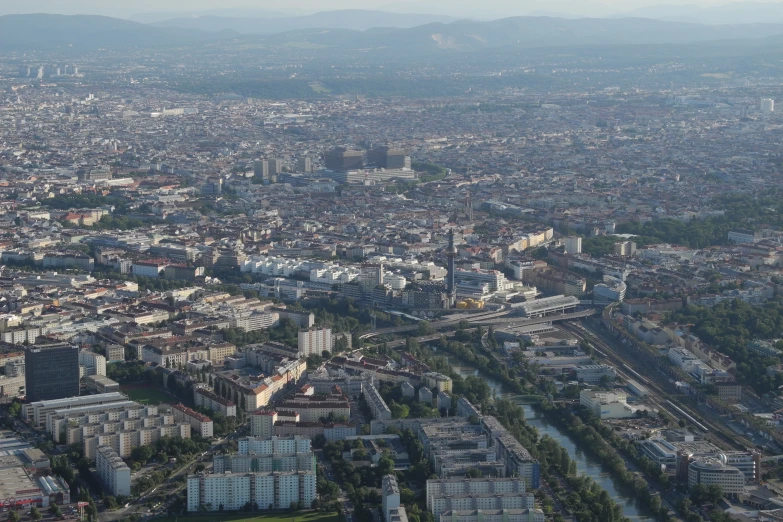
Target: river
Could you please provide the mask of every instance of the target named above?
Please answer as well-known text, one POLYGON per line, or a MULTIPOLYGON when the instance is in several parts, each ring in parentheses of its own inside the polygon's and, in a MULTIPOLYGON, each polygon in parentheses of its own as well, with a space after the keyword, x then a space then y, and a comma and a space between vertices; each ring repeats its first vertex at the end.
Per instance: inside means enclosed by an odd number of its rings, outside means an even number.
MULTIPOLYGON (((527 423, 535 427, 541 436, 548 435, 559 442, 568 452, 572 459, 576 462, 578 473, 592 477, 623 508, 623 515, 635 521, 646 522, 653 522, 648 510, 641 506, 632 498, 620 491, 607 471, 598 460, 580 450, 572 438, 558 427, 550 423, 537 411, 529 405, 521 404, 524 409, 527 423)), ((503 387, 501 383, 481 373, 476 369, 454 358, 449 357, 454 372, 464 377, 471 375, 481 377, 497 395, 506 398, 513 399, 515 394, 509 394, 503 387)))

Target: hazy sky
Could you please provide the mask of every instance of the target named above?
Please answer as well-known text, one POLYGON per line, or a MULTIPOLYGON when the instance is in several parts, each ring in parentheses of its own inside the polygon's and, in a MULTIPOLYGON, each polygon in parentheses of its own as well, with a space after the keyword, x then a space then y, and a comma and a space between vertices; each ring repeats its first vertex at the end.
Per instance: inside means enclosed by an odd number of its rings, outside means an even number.
MULTIPOLYGON (((207 10, 244 9, 286 11, 293 14, 335 9, 355 8, 378 9, 400 12, 422 12, 486 18, 542 13, 564 13, 581 16, 602 16, 627 12, 640 7, 653 5, 706 6, 725 4, 728 0, 548 0, 544 2, 537 0, 484 0, 480 2, 473 0, 401 0, 397 2, 390 0, 288 0, 284 2, 277 0, 0 0, 0 14, 41 12, 67 14, 97 14, 126 17, 143 13, 166 12, 191 14, 207 10)), ((775 3, 780 3, 783 10, 783 0, 770 0, 775 3)))

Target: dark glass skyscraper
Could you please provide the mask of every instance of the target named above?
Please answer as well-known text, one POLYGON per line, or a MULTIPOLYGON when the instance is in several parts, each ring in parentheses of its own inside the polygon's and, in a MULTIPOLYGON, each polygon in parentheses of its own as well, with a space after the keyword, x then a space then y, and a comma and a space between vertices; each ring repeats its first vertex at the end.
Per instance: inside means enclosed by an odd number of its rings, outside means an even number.
POLYGON ((26 395, 29 402, 78 396, 80 375, 78 354, 79 347, 63 343, 61 344, 34 346, 25 348, 25 373, 26 395))

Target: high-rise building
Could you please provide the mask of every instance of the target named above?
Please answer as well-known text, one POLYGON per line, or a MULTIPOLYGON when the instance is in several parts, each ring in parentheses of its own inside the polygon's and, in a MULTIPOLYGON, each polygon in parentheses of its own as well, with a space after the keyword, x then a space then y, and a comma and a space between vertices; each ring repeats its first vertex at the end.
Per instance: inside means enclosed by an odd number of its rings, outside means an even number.
POLYGON ((254 163, 254 176, 263 179, 269 179, 269 162, 266 160, 256 160, 254 163))
POLYGON ((573 255, 582 253, 582 238, 577 236, 570 236, 565 238, 564 242, 565 246, 565 253, 573 255))
POLYGON ((316 497, 316 475, 314 471, 296 472, 223 473, 192 475, 187 477, 187 508, 190 513, 203 509, 209 511, 237 511, 249 504, 257 509, 310 509, 316 497))
POLYGON ((397 169, 410 168, 411 164, 410 157, 406 155, 405 151, 401 149, 394 149, 387 147, 377 147, 368 151, 368 164, 377 167, 387 169, 397 169))
POLYGON ((769 113, 774 112, 774 100, 770 98, 762 98, 760 101, 760 108, 761 112, 769 113))
POLYGON ((276 176, 282 172, 283 162, 281 159, 270 159, 268 161, 269 171, 270 177, 276 176))
POLYGON ((375 287, 384 283, 384 267, 382 263, 367 263, 362 265, 357 279, 360 285, 367 290, 375 287))
POLYGON ((319 329, 313 328, 306 330, 300 330, 298 333, 298 348, 300 357, 307 357, 310 355, 321 355, 324 351, 331 352, 333 343, 332 338, 332 333, 331 329, 319 329))
POLYGON ((364 164, 364 154, 360 151, 347 150, 346 148, 337 148, 325 153, 324 157, 326 168, 335 171, 343 171, 359 169, 363 168, 364 164))
POLYGON ((79 347, 65 343, 49 345, 40 345, 25 348, 25 362, 26 372, 25 379, 27 399, 31 402, 78 396, 79 392, 80 371, 79 366, 79 347))
POLYGON ((303 173, 308 173, 312 172, 312 161, 310 157, 305 156, 298 159, 297 164, 297 171, 303 173))
POLYGON ((117 453, 110 446, 100 446, 96 452, 96 469, 99 477, 105 489, 113 496, 131 496, 131 473, 130 469, 117 453))

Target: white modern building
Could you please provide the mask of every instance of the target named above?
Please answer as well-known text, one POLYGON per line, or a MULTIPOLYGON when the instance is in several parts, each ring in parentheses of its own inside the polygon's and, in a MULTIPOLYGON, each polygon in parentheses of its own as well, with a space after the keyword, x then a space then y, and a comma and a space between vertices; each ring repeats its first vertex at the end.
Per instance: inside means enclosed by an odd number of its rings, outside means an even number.
POLYGON ((761 98, 760 103, 760 111, 766 113, 770 113, 774 112, 774 99, 768 98, 761 98))
POLYGON ((127 497, 131 495, 131 473, 130 469, 116 452, 111 447, 104 446, 97 448, 96 455, 96 470, 103 486, 112 496, 125 496, 127 497))
POLYGON ((735 467, 727 464, 725 457, 708 457, 695 459, 688 465, 688 486, 692 487, 698 484, 707 486, 712 485, 720 486, 725 495, 734 496, 745 493, 745 476, 742 471, 735 467))
POLYGON ((314 471, 302 472, 220 473, 193 475, 187 477, 187 506, 189 512, 197 512, 200 508, 209 511, 237 511, 249 505, 257 509, 289 509, 293 507, 309 509, 316 497, 316 475, 314 471))
POLYGON ((605 275, 603 278, 603 283, 601 283, 594 285, 593 292, 594 304, 599 305, 606 305, 617 302, 621 302, 624 300, 627 288, 627 284, 620 279, 605 275))
POLYGON ((639 409, 627 404, 627 396, 626 392, 581 390, 580 395, 580 404, 591 410, 597 416, 602 419, 627 418, 636 416, 639 409))
POLYGON ((594 364, 592 365, 581 365, 575 367, 575 373, 578 381, 588 384, 598 384, 604 377, 611 381, 615 380, 617 376, 615 368, 609 365, 601 364, 594 364))

